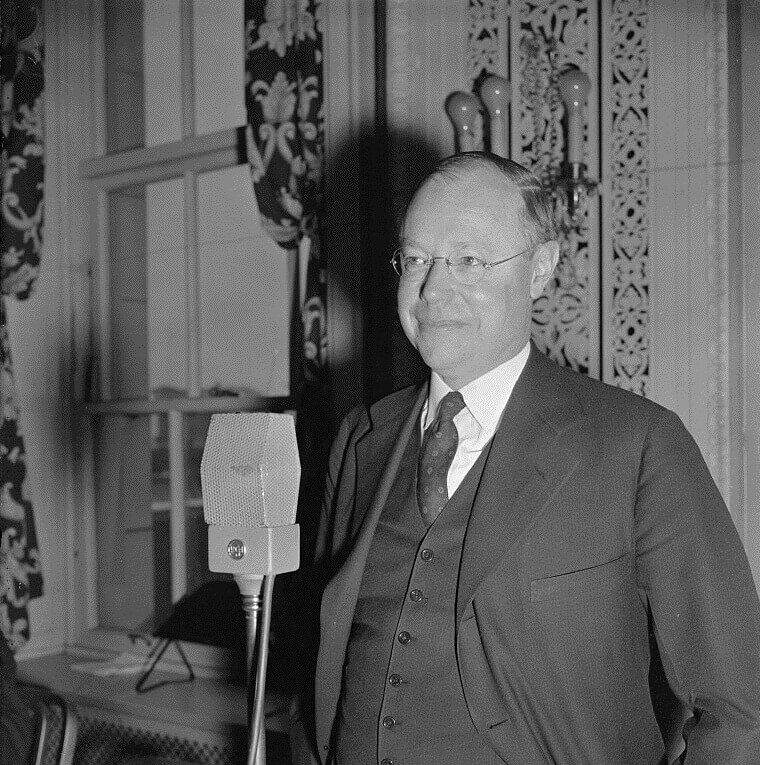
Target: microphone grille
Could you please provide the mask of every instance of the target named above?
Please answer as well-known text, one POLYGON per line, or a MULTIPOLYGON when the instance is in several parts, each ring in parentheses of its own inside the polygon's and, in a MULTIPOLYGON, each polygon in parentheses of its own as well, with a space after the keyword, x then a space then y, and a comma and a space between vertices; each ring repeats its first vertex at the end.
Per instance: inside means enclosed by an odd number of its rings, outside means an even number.
POLYGON ((290 525, 295 523, 300 475, 300 463, 296 441, 294 421, 292 415, 265 413, 226 413, 212 415, 201 463, 201 485, 203 497, 204 518, 207 524, 226 526, 267 527, 290 525))

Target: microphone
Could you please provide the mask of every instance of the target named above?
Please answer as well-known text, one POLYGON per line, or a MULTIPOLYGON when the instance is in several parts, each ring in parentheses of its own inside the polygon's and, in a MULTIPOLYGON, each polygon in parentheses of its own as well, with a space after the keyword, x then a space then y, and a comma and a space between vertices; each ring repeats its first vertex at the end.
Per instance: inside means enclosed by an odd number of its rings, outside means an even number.
POLYGON ((208 525, 208 567, 212 572, 233 574, 241 593, 247 628, 246 664, 248 685, 254 684, 254 699, 249 712, 249 734, 248 765, 265 765, 264 698, 274 575, 296 570, 299 566, 299 526, 295 523, 301 470, 295 433, 294 419, 291 415, 266 413, 226 413, 212 415, 201 463, 201 483, 205 521, 208 525), (260 595, 263 581, 265 586, 257 665, 254 679, 254 653, 258 631, 258 614, 262 609, 260 595))
POLYGON ((208 525, 208 561, 210 571, 233 574, 244 596, 252 589, 258 593, 263 576, 295 571, 299 566, 299 526, 295 523, 300 475, 300 465, 293 417, 288 414, 257 413, 216 414, 212 416, 201 462, 201 483, 205 521, 208 525))

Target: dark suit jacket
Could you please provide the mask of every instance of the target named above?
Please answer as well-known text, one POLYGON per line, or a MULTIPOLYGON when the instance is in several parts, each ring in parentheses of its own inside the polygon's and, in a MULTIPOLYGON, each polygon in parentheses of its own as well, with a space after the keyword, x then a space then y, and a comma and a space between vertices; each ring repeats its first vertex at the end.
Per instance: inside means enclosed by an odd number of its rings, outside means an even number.
MULTIPOLYGON (((456 655, 466 701, 475 726, 503 759, 515 765, 595 765, 660 763, 673 758, 683 745, 680 735, 684 719, 695 709, 686 763, 760 763, 760 607, 744 552, 730 517, 694 441, 674 414, 651 402, 556 366, 534 348, 508 403, 487 460, 466 531, 456 601, 456 655)), ((358 408, 345 419, 332 449, 318 554, 332 572, 322 599, 320 645, 316 679, 316 736, 320 755, 325 761, 339 698, 346 645, 371 537, 427 391, 424 387, 394 393, 367 410, 358 408)))

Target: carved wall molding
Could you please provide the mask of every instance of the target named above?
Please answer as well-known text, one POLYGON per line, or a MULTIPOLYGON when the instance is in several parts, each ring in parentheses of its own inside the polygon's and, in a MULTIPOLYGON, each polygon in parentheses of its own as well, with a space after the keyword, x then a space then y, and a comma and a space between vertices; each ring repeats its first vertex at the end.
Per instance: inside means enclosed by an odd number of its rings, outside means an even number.
MULTIPOLYGON (((387 80, 386 91, 388 122, 391 132, 389 149, 391 157, 388 168, 389 178, 389 189, 405 191, 409 183, 405 169, 405 145, 403 141, 403 135, 415 127, 412 122, 410 105, 413 94, 410 84, 411 80, 420 75, 421 59, 415 56, 411 46, 411 9, 408 0, 389 0, 386 13, 387 38, 387 80)), ((397 217, 401 210, 393 209, 393 218, 397 217)))
POLYGON ((743 29, 732 38, 727 12, 739 12, 737 6, 712 0, 649 0, 651 27, 651 124, 652 200, 649 231, 652 244, 651 397, 676 411, 694 436, 740 530, 747 525, 743 501, 749 479, 745 459, 748 400, 744 398, 747 388, 742 368, 745 340, 753 331, 743 326, 745 275, 741 264, 744 232, 742 168, 728 164, 730 140, 737 136, 736 112, 745 106, 738 88, 729 87, 729 75, 744 75, 741 47, 746 41, 743 29), (733 360, 741 366, 731 370, 733 360))
POLYGON ((707 43, 705 53, 707 108, 705 121, 706 163, 710 169, 705 202, 706 219, 705 224, 707 265, 706 274, 709 317, 708 326, 714 330, 707 347, 709 370, 709 397, 711 408, 708 417, 709 448, 707 459, 714 478, 724 497, 728 497, 730 478, 729 391, 729 297, 728 244, 729 232, 728 209, 728 66, 726 5, 716 0, 705 0, 704 6, 707 43))

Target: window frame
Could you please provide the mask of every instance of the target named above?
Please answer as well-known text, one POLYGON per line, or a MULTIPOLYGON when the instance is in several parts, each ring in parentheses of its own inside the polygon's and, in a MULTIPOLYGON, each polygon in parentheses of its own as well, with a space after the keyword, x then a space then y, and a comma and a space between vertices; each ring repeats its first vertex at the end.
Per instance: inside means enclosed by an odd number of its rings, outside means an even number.
MULTIPOLYGON (((87 96, 73 106, 67 99, 67 86, 62 78, 53 97, 64 114, 51 156, 79 169, 60 179, 64 190, 84 198, 64 201, 61 207, 62 218, 76 214, 86 254, 89 291, 71 279, 69 301, 71 369, 69 459, 66 534, 69 541, 65 571, 56 572, 67 582, 64 647, 71 652, 93 656, 112 656, 123 651, 147 653, 148 647, 123 632, 98 626, 97 603, 97 551, 95 518, 93 422, 82 401, 109 397, 110 380, 103 332, 109 333, 107 240, 108 192, 123 187, 239 165, 237 131, 233 128, 152 147, 144 147, 113 154, 106 154, 104 15, 104 0, 90 0, 81 20, 90 22, 75 29, 68 23, 65 8, 55 12, 57 45, 60 73, 77 75, 73 80, 87 96), (84 366, 95 357, 103 373, 95 384, 84 366), (81 51, 82 40, 86 40, 87 51, 81 51), (86 128, 86 140, 81 142, 81 132, 86 128), (82 193, 74 186, 81 181, 82 193)), ((334 171, 325 171, 325 238, 334 266, 327 272, 327 288, 331 311, 327 354, 355 360, 339 366, 331 406, 333 419, 362 399, 363 313, 358 297, 361 293, 361 262, 355 254, 365 246, 368 212, 347 222, 329 203, 330 198, 360 197, 368 158, 355 157, 334 171)), ((325 151, 328 155, 348 143, 358 144, 375 119, 375 69, 374 30, 368 29, 360 9, 349 0, 331 0, 324 14, 325 55, 324 62, 325 93, 325 151)), ((198 676, 224 676, 229 665, 228 650, 190 643, 185 650, 198 676)), ((183 41, 190 44, 191 0, 183 0, 183 41)), ((65 252, 67 238, 62 235, 60 243, 65 252)))
MULTIPOLYGON (((105 0, 94 0, 91 6, 93 29, 91 53, 97 74, 93 99, 95 155, 80 161, 80 178, 87 187, 91 291, 90 322, 90 357, 95 366, 92 390, 79 392, 95 400, 94 404, 75 403, 76 439, 83 448, 82 469, 79 473, 79 492, 85 501, 80 509, 81 547, 86 550, 83 570, 86 605, 78 623, 68 630, 78 651, 101 654, 126 651, 146 657, 152 645, 141 636, 100 626, 98 614, 97 572, 98 568, 95 495, 94 417, 119 416, 119 406, 112 396, 112 358, 109 209, 109 194, 121 189, 180 178, 184 181, 185 252, 188 271, 188 367, 191 395, 200 395, 198 379, 199 349, 198 306, 197 178, 201 174, 240 165, 239 127, 198 135, 193 134, 193 0, 180 0, 180 45, 181 139, 152 146, 145 146, 107 154, 106 114, 105 0)), ((199 676, 219 677, 230 664, 227 649, 188 643, 186 652, 199 676)), ((183 668, 178 659, 167 656, 161 666, 183 668)), ((172 411, 165 414, 172 421, 172 411)))

